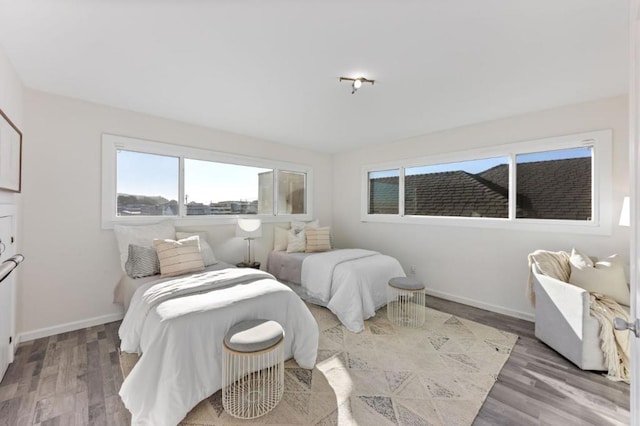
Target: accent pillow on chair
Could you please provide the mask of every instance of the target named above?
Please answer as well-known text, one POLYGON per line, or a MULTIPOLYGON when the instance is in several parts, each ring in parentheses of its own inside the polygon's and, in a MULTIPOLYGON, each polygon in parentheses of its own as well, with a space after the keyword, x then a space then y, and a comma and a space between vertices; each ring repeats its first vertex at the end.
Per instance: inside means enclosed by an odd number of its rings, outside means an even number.
POLYGON ((599 293, 608 296, 620 304, 626 306, 630 306, 630 292, 626 280, 623 264, 618 255, 613 255, 605 259, 593 261, 593 259, 578 250, 573 249, 570 259, 571 272, 569 282, 590 292, 599 293))

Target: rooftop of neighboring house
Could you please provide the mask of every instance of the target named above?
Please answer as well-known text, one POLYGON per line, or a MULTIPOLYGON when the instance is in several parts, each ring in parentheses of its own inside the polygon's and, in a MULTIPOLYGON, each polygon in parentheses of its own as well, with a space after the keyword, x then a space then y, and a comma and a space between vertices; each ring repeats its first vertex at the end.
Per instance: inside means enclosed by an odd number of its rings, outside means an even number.
MULTIPOLYGON (((405 214, 410 215, 483 217, 507 218, 508 214, 509 185, 508 164, 496 166, 476 174, 460 171, 453 171, 425 174, 410 175, 405 177, 405 214)), ((591 201, 592 187, 591 158, 574 158, 570 159, 519 163, 516 170, 517 193, 516 216, 520 218, 534 218, 580 220, 587 220, 591 218, 591 201)), ((385 177, 370 180, 370 213, 380 213, 397 214, 399 177, 385 177)))

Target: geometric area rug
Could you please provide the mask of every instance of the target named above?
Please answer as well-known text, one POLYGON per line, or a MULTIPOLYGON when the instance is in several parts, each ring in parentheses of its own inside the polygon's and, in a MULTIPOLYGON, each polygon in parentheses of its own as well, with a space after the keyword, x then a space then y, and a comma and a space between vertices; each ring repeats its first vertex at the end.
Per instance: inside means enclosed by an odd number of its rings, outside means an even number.
MULTIPOLYGON (((356 334, 348 331, 328 309, 307 304, 319 325, 320 332, 317 362, 313 370, 301 369, 293 359, 285 362, 285 392, 282 400, 270 413, 257 419, 242 421, 229 416, 222 408, 221 390, 202 401, 190 411, 180 424, 186 426, 241 424, 319 425, 470 425, 473 421, 508 358, 517 339, 516 335, 426 307, 426 321, 423 327, 415 329, 394 326, 387 320, 386 307, 379 310, 374 317, 365 322, 365 331, 356 334)), ((123 374, 125 378, 137 362, 137 355, 121 353, 120 358, 123 374)))

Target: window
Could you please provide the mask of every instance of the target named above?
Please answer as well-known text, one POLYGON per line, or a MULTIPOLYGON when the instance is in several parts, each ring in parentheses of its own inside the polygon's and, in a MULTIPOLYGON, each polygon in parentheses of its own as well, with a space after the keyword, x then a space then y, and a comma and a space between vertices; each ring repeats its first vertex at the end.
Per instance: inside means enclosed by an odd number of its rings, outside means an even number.
POLYGON ((578 232, 609 233, 611 228, 611 130, 601 131, 498 146, 481 150, 455 153, 363 168, 363 221, 382 221, 472 226, 525 227, 532 229, 572 229, 578 232))
POLYGON ((493 158, 406 168, 405 173, 405 215, 440 216, 487 217, 508 218, 508 157, 493 158))
POLYGON ((179 158, 171 156, 166 156, 123 150, 117 150, 117 172, 116 189, 117 203, 116 216, 178 216, 178 192, 179 158))
POLYGON ((572 220, 590 221, 592 217, 592 187, 593 179, 592 166, 593 146, 516 155, 517 208, 516 213, 517 218, 572 220))
POLYGON ((368 173, 369 191, 369 206, 368 210, 369 214, 398 214, 399 210, 399 169, 393 170, 377 171, 368 173))
POLYGON ((278 214, 302 214, 306 213, 305 193, 306 181, 306 175, 302 173, 290 171, 278 171, 278 214))
POLYGON ((264 221, 275 220, 275 216, 287 216, 291 219, 302 220, 310 218, 310 210, 312 169, 306 166, 233 155, 186 147, 105 134, 103 140, 103 227, 108 228, 115 222, 130 222, 156 216, 169 216, 180 220, 193 219, 216 219, 218 223, 225 218, 249 215, 261 216, 264 221))
POLYGON ((185 179, 185 202, 188 216, 197 215, 238 215, 273 214, 273 185, 269 179, 262 179, 266 174, 273 173, 271 169, 190 159, 184 159, 185 179))

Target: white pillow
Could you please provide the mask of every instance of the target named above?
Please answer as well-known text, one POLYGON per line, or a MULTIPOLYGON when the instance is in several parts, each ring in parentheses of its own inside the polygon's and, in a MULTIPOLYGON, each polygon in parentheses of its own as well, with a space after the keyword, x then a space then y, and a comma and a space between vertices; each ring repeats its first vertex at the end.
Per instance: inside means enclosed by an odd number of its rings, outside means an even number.
POLYGON ((610 297, 620 304, 628 306, 630 303, 630 292, 627 284, 622 261, 616 254, 605 259, 599 260, 593 263, 589 257, 574 249, 570 259, 571 273, 569 282, 590 292, 600 293, 610 297))
POLYGON ((274 251, 283 251, 287 250, 288 242, 288 238, 289 230, 276 226, 274 228, 274 251))
POLYGON ((145 247, 153 247, 153 239, 175 239, 175 229, 173 221, 163 221, 149 225, 130 225, 114 224, 114 231, 117 241, 120 254, 120 258, 122 270, 126 272, 125 266, 128 256, 128 248, 130 244, 145 247))
POLYGON ((304 230, 296 234, 294 229, 291 229, 288 234, 288 240, 287 253, 305 252, 306 246, 306 238, 304 230))
POLYGON ((304 230, 304 227, 307 226, 315 228, 319 228, 319 219, 318 221, 317 219, 309 222, 297 221, 293 221, 290 223, 291 227, 292 230, 297 234, 304 230))
POLYGON ((157 252, 160 265, 161 277, 167 277, 184 274, 190 272, 196 272, 204 269, 204 263, 201 251, 200 252, 199 236, 196 235, 182 240, 177 241, 170 239, 154 239, 153 242, 157 252))
POLYGON ((207 232, 176 232, 176 238, 179 240, 194 236, 199 236, 200 248, 203 257, 204 265, 209 266, 218 263, 216 259, 212 248, 206 240, 207 236, 207 232))
POLYGON ((587 255, 583 252, 573 247, 570 258, 570 263, 574 265, 575 267, 583 269, 584 268, 591 267, 591 268, 595 267, 594 262, 594 259, 587 255))

